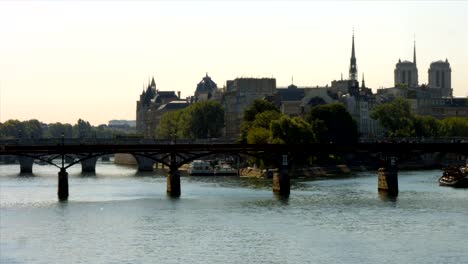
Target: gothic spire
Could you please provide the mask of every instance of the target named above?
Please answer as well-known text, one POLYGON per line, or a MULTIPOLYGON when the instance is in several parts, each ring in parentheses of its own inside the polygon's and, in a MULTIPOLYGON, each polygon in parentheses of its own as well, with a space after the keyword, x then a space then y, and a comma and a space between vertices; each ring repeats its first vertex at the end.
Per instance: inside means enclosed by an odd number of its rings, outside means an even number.
POLYGON ((413 58, 413 62, 416 66, 416 48, 415 41, 414 39, 414 43, 413 58))
POLYGON ((357 81, 357 67, 355 53, 354 36, 354 30, 353 28, 352 43, 352 52, 350 61, 349 78, 350 80, 357 81))
POLYGON ((363 88, 367 87, 365 85, 364 72, 362 75, 362 88, 363 88))

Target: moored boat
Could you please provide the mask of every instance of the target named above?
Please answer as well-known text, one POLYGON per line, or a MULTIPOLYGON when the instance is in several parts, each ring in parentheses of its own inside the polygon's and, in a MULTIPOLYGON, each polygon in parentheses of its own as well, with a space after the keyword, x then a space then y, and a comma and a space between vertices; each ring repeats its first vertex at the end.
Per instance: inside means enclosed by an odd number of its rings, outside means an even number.
POLYGON ((215 166, 215 172, 214 172, 216 176, 237 176, 238 174, 237 170, 231 167, 229 164, 225 163, 221 163, 215 166))
POLYGON ((214 174, 214 170, 208 162, 201 160, 194 160, 189 166, 188 170, 187 171, 189 175, 194 176, 213 176, 214 174))
POLYGON ((441 186, 445 186, 461 188, 468 188, 468 166, 462 166, 460 167, 449 167, 445 169, 443 175, 439 180, 439 185, 441 186))

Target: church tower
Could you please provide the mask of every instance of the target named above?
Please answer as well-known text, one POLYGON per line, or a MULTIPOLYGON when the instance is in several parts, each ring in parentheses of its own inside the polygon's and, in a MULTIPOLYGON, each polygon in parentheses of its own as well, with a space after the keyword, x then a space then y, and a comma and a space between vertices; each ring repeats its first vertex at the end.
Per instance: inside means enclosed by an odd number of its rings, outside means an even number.
POLYGON ((350 62, 349 75, 349 80, 353 81, 357 81, 358 77, 357 76, 358 72, 357 71, 357 66, 355 54, 354 36, 354 32, 353 30, 352 41, 352 49, 350 62))
POLYGON ((440 60, 435 62, 432 62, 428 71, 428 75, 429 81, 428 85, 430 90, 434 97, 452 97, 453 93, 453 90, 451 86, 451 69, 450 64, 447 59, 444 61, 440 60))
POLYGON ((394 83, 395 87, 402 85, 409 87, 413 87, 414 88, 419 86, 418 77, 418 71, 416 61, 416 48, 415 43, 414 41, 413 58, 413 62, 407 60, 403 61, 399 60, 394 71, 394 83))

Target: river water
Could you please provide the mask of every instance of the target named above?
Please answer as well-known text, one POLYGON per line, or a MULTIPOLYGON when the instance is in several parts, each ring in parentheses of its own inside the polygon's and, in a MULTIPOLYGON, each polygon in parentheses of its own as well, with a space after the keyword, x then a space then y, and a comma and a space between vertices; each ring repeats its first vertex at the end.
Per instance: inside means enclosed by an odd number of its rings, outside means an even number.
POLYGON ((364 172, 345 177, 307 181, 293 181, 290 199, 282 199, 272 194, 271 181, 229 177, 185 177, 181 178, 182 196, 177 200, 166 196, 166 177, 150 174, 137 174, 134 168, 98 163, 96 176, 81 176, 79 165, 69 169, 70 198, 68 202, 58 202, 56 197, 57 171, 55 167, 34 165, 34 177, 18 176, 19 165, 0 165, 0 263, 306 263, 468 263, 468 190, 439 187, 436 182, 442 171, 399 172, 400 193, 397 199, 386 199, 378 195, 376 172, 364 172))

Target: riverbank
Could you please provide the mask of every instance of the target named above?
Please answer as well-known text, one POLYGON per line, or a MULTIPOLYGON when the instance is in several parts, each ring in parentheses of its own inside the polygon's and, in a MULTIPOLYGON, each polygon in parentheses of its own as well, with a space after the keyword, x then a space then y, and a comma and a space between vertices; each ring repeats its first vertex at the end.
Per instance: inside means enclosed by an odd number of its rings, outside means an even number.
MULTIPOLYGON (((306 168, 293 169, 290 173, 291 178, 307 178, 324 177, 332 175, 345 174, 349 174, 353 172, 360 171, 365 171, 368 169, 362 166, 349 168, 347 165, 337 165, 333 166, 327 166, 325 167, 317 166, 306 168)), ((241 168, 239 171, 241 177, 260 178, 272 178, 275 173, 279 173, 277 169, 269 169, 269 170, 250 167, 246 168, 241 168)))

